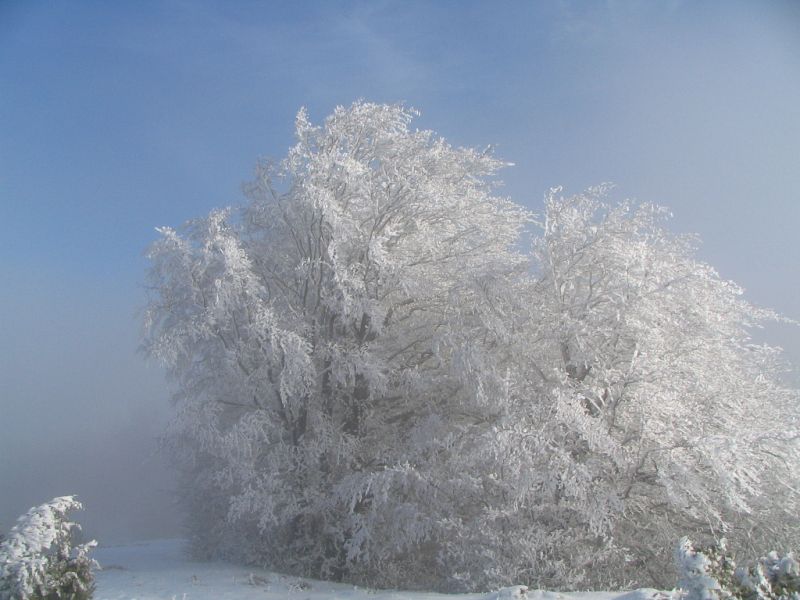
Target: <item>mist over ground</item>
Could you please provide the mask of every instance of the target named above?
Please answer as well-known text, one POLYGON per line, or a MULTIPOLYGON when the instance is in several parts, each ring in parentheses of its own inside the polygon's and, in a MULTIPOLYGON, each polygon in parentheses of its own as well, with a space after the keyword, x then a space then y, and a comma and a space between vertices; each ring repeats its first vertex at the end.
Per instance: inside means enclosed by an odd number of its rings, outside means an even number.
POLYGON ((17 273, 0 295, 5 312, 14 318, 4 321, 0 361, 3 365, 2 398, 0 481, 4 481, 0 509, 0 529, 7 530, 17 516, 32 506, 59 495, 77 494, 87 510, 75 517, 84 525, 84 534, 109 542, 179 535, 181 522, 172 502, 172 478, 157 447, 157 440, 169 418, 170 406, 163 373, 136 353, 139 342, 132 299, 142 292, 139 288, 114 293, 86 279, 66 281, 60 273, 17 273))
MULTIPOLYGON (((282 157, 291 143, 294 115, 305 105, 316 123, 338 105, 362 98, 378 102, 404 102, 423 111, 418 126, 433 129, 454 144, 480 147, 495 143, 497 156, 516 164, 503 172, 506 194, 536 211, 547 188, 562 184, 570 194, 607 180, 619 185, 613 196, 665 204, 674 211, 673 229, 701 236, 700 257, 746 289, 748 300, 800 320, 800 254, 796 228, 800 220, 800 36, 800 5, 793 2, 624 3, 326 2, 287 5, 211 2, 74 3, 68 4, 13 2, 0 3, 0 374, 0 530, 7 530, 19 513, 56 495, 77 494, 87 510, 77 517, 90 535, 105 543, 180 535, 180 515, 172 501, 173 478, 157 450, 157 438, 169 418, 169 388, 159 368, 139 356, 139 308, 145 304, 145 250, 160 225, 176 226, 215 207, 241 203, 240 185, 250 179, 258 157, 282 157)), ((779 323, 757 336, 785 348, 788 360, 800 365, 800 329, 779 323)))

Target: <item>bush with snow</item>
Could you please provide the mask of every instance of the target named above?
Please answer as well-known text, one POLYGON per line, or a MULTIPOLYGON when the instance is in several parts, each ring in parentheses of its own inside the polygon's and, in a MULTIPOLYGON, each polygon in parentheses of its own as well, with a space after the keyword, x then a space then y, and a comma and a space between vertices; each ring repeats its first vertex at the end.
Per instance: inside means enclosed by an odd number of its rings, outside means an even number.
POLYGON ((773 551, 761 558, 753 564, 737 569, 736 576, 740 591, 737 595, 744 600, 800 600, 800 565, 792 552, 782 556, 773 551))
POLYGON ((433 133, 410 128, 414 113, 404 108, 358 102, 314 126, 302 110, 296 121, 297 142, 280 165, 265 165, 247 190, 251 202, 239 209, 217 210, 179 230, 165 227, 150 251, 152 296, 146 315, 146 350, 164 362, 177 384, 177 415, 166 442, 182 474, 181 492, 196 555, 221 555, 299 574, 375 585, 465 590, 495 589, 512 584, 566 588, 625 585, 671 586, 672 574, 654 566, 668 564, 673 542, 682 534, 724 529, 737 543, 775 523, 785 537, 800 539, 796 490, 800 471, 798 392, 780 385, 780 351, 750 342, 749 329, 776 316, 743 300, 741 289, 695 258, 693 241, 666 230, 666 211, 653 205, 609 204, 605 187, 570 198, 553 189, 540 216, 496 194, 495 175, 504 164, 485 151, 452 147, 433 133))
POLYGON ((678 586, 683 592, 684 600, 725 600, 733 596, 735 563, 728 553, 725 540, 715 544, 700 548, 696 547, 688 538, 683 537, 676 548, 675 558, 679 576, 678 586))
POLYGON ((98 565, 89 556, 90 550, 97 544, 93 541, 78 545, 72 543, 74 533, 80 529, 79 525, 66 519, 68 511, 81 509, 81 504, 72 496, 63 496, 31 509, 26 514, 21 516, 0 546, 0 600, 86 600, 90 598, 94 589, 92 569, 98 565))
POLYGON ((697 547, 687 538, 683 538, 678 545, 675 556, 679 574, 678 586, 682 591, 684 600, 800 600, 800 566, 792 553, 781 556, 774 551, 759 559, 738 567, 728 550, 725 540, 703 547, 697 547))

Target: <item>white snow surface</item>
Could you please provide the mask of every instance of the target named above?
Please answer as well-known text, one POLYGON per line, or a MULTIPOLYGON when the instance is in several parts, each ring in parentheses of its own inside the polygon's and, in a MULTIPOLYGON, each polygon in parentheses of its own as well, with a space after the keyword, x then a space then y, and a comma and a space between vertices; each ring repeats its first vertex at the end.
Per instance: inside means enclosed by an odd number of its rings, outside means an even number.
POLYGON ((631 592, 586 592, 564 593, 528 589, 523 586, 514 586, 483 594, 448 594, 365 589, 350 585, 319 581, 284 575, 265 570, 219 562, 197 562, 186 557, 183 540, 158 540, 125 545, 100 547, 92 554, 102 566, 96 577, 95 600, 317 600, 601 600, 669 600, 671 594, 650 589, 644 589, 631 592))

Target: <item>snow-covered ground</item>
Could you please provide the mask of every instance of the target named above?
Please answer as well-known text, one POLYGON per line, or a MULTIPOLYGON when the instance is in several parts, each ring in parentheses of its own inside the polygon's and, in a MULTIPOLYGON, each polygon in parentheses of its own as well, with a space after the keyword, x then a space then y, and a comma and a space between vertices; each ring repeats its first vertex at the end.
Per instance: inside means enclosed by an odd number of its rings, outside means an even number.
POLYGON ((97 573, 97 586, 94 598, 98 600, 274 600, 280 599, 311 600, 521 600, 526 598, 530 600, 668 600, 668 595, 654 590, 639 590, 627 593, 605 592, 562 593, 538 591, 525 591, 521 587, 509 588, 489 594, 452 595, 422 592, 379 591, 340 584, 297 578, 263 570, 237 566, 221 562, 195 562, 184 557, 182 540, 163 540, 99 548, 92 554, 101 564, 102 570, 97 573))

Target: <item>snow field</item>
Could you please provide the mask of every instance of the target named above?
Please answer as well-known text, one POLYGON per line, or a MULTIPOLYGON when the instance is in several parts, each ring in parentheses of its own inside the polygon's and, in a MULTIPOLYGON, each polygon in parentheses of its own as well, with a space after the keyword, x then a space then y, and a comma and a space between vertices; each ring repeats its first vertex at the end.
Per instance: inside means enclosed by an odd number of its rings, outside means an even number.
POLYGON ((93 554, 103 568, 97 574, 95 600, 342 600, 624 600, 669 600, 669 594, 648 589, 625 593, 615 592, 582 592, 569 594, 537 590, 526 592, 524 586, 514 586, 486 594, 467 594, 457 595, 423 592, 384 591, 360 588, 350 585, 311 580, 220 562, 194 562, 185 557, 183 540, 159 540, 119 546, 99 547, 93 554))

